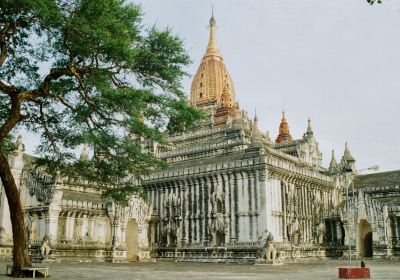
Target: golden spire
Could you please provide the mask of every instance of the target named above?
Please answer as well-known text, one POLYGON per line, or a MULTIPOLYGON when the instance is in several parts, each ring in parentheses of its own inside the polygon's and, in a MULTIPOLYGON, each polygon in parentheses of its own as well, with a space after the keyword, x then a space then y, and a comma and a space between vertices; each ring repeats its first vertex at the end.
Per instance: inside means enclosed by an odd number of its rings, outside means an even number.
POLYGON ((216 27, 216 23, 215 19, 213 15, 213 8, 212 10, 212 15, 209 22, 210 24, 210 33, 209 40, 206 52, 204 56, 204 57, 212 55, 215 55, 221 57, 220 51, 219 50, 217 46, 216 39, 215 31, 216 27))
POLYGON ((279 128, 279 133, 277 138, 275 141, 277 144, 285 142, 288 142, 292 140, 292 137, 290 133, 288 123, 285 116, 285 112, 283 110, 282 115, 282 117, 281 122, 279 128))
POLYGON ((210 20, 210 36, 206 51, 200 63, 200 65, 196 73, 193 78, 190 95, 190 104, 199 107, 211 108, 208 105, 218 106, 221 100, 223 94, 229 94, 229 99, 227 95, 223 97, 224 101, 229 101, 236 109, 235 92, 234 85, 230 75, 225 66, 220 52, 217 46, 216 39, 216 22, 212 12, 210 20))

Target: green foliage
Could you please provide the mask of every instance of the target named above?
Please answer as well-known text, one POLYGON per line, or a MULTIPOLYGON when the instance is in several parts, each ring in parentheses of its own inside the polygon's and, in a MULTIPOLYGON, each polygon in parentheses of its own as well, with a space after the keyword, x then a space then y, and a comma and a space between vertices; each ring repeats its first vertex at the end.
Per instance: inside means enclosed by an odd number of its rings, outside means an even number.
POLYGON ((157 167, 165 167, 165 163, 152 155, 151 150, 157 142, 157 149, 166 149, 165 133, 177 133, 190 128, 202 117, 201 113, 188 105, 181 87, 181 79, 185 75, 184 66, 191 62, 183 47, 182 40, 173 34, 170 29, 160 30, 156 27, 142 28, 140 7, 123 0, 3 0, 0 4, 0 46, 1 50, 0 63, 0 133, 8 131, 4 128, 13 120, 12 111, 20 103, 20 114, 15 128, 21 127, 41 135, 41 142, 37 149, 41 157, 37 164, 46 164, 49 170, 55 174, 61 172, 61 176, 84 179, 104 189, 107 194, 123 203, 131 193, 143 193, 140 187, 141 177, 157 167), (78 160, 76 150, 81 148, 85 143, 93 154, 89 160, 78 160))
POLYGON ((376 4, 374 3, 382 4, 382 1, 380 0, 367 0, 367 2, 371 5, 376 4))

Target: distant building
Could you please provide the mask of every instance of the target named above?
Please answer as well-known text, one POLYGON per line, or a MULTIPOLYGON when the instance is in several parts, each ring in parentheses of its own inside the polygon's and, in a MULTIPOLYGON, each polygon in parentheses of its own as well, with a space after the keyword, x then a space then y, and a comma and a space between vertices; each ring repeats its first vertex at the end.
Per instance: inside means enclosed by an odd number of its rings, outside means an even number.
MULTIPOLYGON (((30 156, 26 155, 19 137, 17 153, 9 159, 13 172, 19 186, 31 245, 32 256, 38 256, 43 241, 47 236, 55 257, 63 259, 84 259, 117 261, 153 258, 186 261, 212 261, 253 262, 261 257, 269 259, 278 256, 283 259, 348 255, 348 243, 353 243, 353 253, 363 257, 400 256, 399 226, 400 208, 400 171, 358 175, 353 158, 346 144, 342 160, 337 164, 333 151, 329 169, 321 166, 322 156, 309 119, 303 138, 293 140, 286 117, 283 112, 277 139, 272 141, 269 135, 259 130, 257 116, 250 118, 236 100, 233 80, 227 70, 216 42, 214 16, 210 21, 210 39, 198 70, 193 79, 189 103, 209 114, 207 120, 190 132, 166 137, 170 144, 168 151, 160 151, 154 143, 144 143, 147 149, 170 164, 169 170, 158 170, 146 178, 144 186, 149 198, 147 202, 133 196, 129 207, 121 207, 111 200, 102 198, 100 190, 87 183, 64 179, 53 180, 44 173, 30 171, 30 156), (351 201, 349 209, 352 218, 347 218, 347 201, 351 201), (346 185, 350 186, 349 200, 346 200, 346 185)), ((0 203, 0 255, 11 255, 12 238, 7 201, 2 191, 0 203)), ((81 154, 81 160, 90 160, 86 148, 81 154)))

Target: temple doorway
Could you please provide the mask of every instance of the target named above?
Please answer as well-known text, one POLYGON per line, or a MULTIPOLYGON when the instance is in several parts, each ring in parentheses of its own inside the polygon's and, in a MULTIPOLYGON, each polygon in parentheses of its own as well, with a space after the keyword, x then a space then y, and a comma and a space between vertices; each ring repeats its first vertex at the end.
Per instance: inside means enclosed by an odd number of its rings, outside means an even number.
POLYGON ((372 229, 371 225, 367 220, 363 219, 361 219, 358 226, 358 241, 359 251, 360 257, 364 258, 373 256, 372 243, 372 229))
POLYGON ((223 245, 225 235, 222 232, 218 231, 215 234, 215 243, 214 241, 215 246, 217 246, 218 247, 223 245))
POLYGON ((130 261, 138 261, 139 250, 138 245, 138 225, 135 219, 130 219, 127 224, 126 234, 126 238, 125 242, 127 247, 127 260, 130 261))

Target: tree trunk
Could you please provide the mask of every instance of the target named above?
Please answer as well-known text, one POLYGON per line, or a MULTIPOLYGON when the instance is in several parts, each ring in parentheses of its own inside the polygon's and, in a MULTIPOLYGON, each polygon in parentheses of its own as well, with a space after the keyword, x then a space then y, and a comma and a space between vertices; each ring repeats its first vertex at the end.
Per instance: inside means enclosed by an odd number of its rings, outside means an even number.
POLYGON ((7 159, 4 154, 0 153, 0 175, 8 202, 12 227, 13 235, 13 267, 11 276, 16 277, 22 276, 22 267, 31 266, 29 259, 28 252, 28 243, 27 236, 24 223, 24 215, 22 207, 18 190, 7 159))

